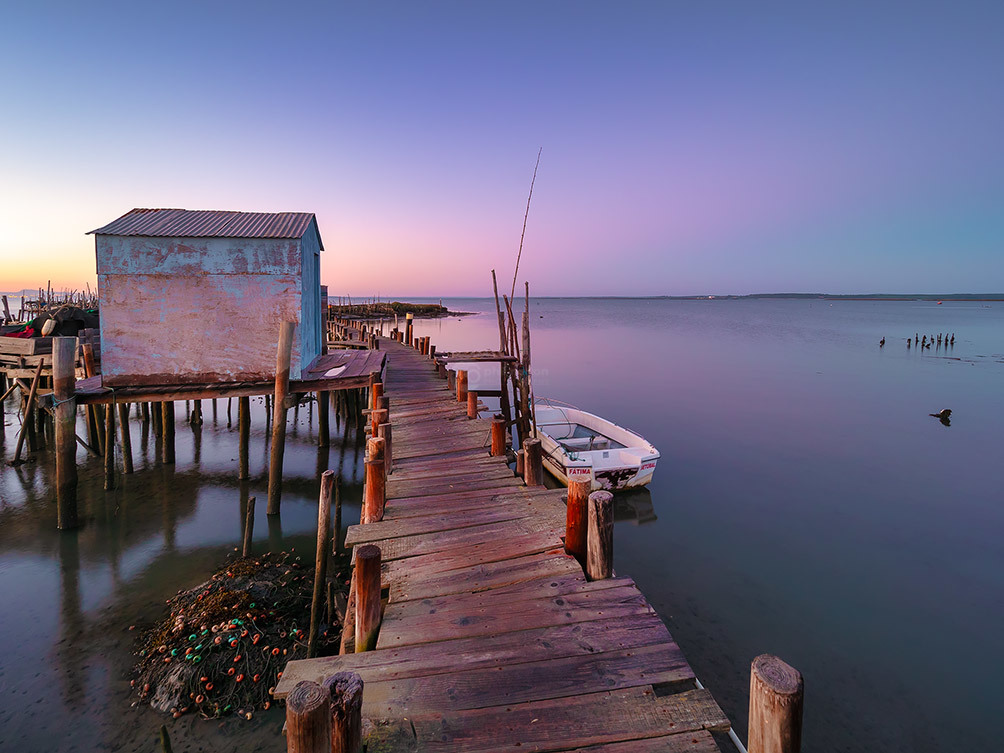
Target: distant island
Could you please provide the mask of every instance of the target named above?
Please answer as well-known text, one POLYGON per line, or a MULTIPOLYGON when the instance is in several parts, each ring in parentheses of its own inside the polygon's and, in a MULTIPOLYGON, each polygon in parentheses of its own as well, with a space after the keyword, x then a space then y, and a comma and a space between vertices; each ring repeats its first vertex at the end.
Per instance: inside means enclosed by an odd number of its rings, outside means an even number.
POLYGON ((745 295, 705 295, 683 296, 662 296, 662 298, 673 300, 720 300, 771 299, 832 300, 916 301, 1004 301, 1004 293, 904 294, 885 294, 881 293, 861 294, 792 293, 760 293, 745 295))

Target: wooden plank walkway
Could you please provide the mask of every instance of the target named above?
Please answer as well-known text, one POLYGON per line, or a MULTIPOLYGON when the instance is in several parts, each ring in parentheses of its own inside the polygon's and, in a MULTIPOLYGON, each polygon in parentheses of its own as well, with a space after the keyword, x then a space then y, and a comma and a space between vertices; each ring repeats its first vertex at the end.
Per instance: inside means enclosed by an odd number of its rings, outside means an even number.
POLYGON ((364 679, 363 708, 372 749, 396 751, 592 751, 609 753, 719 750, 709 731, 727 731, 729 722, 706 689, 696 689, 693 672, 667 630, 630 577, 588 582, 576 560, 564 554, 565 491, 524 487, 501 458, 488 456, 489 420, 470 420, 427 358, 391 340, 381 340, 389 359, 383 389, 390 398, 394 437, 394 468, 387 484, 387 506, 383 521, 350 527, 346 545, 376 544, 382 551, 382 578, 388 594, 376 651, 289 662, 274 695, 282 699, 301 679, 319 681, 337 671, 355 671, 364 679))

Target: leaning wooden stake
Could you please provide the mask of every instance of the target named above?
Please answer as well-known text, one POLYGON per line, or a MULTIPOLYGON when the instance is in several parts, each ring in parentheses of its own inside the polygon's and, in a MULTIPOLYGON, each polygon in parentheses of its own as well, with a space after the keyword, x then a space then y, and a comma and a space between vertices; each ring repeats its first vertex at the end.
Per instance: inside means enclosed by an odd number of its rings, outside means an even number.
POLYGON ((355 577, 356 596, 355 607, 356 611, 355 632, 355 652, 363 652, 375 649, 381 618, 381 551, 376 545, 363 545, 356 550, 355 577))
POLYGON ((287 753, 331 753, 332 739, 332 726, 330 700, 330 691, 313 681, 300 681, 286 697, 286 723, 287 753))
POLYGON ((129 403, 118 403, 121 442, 123 461, 123 470, 125 474, 132 474, 134 469, 132 456, 130 427, 128 422, 129 414, 129 403))
POLYGON ((588 501, 591 489, 591 479, 581 480, 570 480, 568 484, 567 497, 565 551, 574 557, 579 563, 585 567, 587 554, 588 509, 588 501))
POLYGON ((239 397, 238 414, 239 446, 239 480, 245 480, 249 478, 249 447, 250 425, 250 398, 246 396, 239 397))
POLYGON ((282 484, 282 477, 286 430, 287 400, 289 388, 291 357, 295 322, 285 321, 281 324, 277 353, 277 359, 275 385, 275 397, 273 409, 272 441, 270 458, 267 515, 278 515, 280 511, 282 484))
POLYGON ((754 658, 751 669, 748 748, 749 753, 799 753, 801 749, 801 739, 804 685, 802 676, 798 671, 776 656, 764 654, 754 658))
POLYGON ((248 499, 245 520, 242 554, 243 557, 249 557, 251 553, 254 523, 254 514, 256 498, 252 496, 248 499))
POLYGON ((328 554, 331 549, 331 535, 330 512, 335 476, 334 471, 326 470, 321 476, 316 544, 314 585, 307 650, 307 658, 314 658, 317 654, 317 644, 321 614, 324 605, 325 587, 327 576, 328 554))
POLYGON ((589 495, 588 503, 587 562, 586 572, 591 581, 611 578, 613 570, 613 514, 612 493, 605 491, 596 491, 589 495))
POLYGON ((331 753, 362 753, 362 721, 361 714, 364 686, 362 678, 354 672, 340 672, 326 678, 322 684, 329 691, 332 717, 332 728, 331 753))
POLYGON ((104 461, 104 490, 113 490, 115 485, 115 425, 116 419, 115 414, 116 412, 114 403, 109 403, 105 405, 105 440, 104 444, 105 448, 104 461))
POLYGON ((78 339, 70 337, 57 337, 52 340, 55 423, 57 512, 57 526, 61 529, 75 528, 78 524, 77 505, 76 424, 75 381, 74 372, 78 339))
POLYGON ((40 359, 29 390, 29 394, 25 403, 20 430, 18 436, 13 463, 16 464, 20 461, 20 457, 28 429, 32 426, 34 405, 43 367, 43 361, 40 359))
POLYGON ((528 438, 523 442, 524 456, 524 480, 527 486, 543 486, 542 448, 540 440, 536 438, 528 438))

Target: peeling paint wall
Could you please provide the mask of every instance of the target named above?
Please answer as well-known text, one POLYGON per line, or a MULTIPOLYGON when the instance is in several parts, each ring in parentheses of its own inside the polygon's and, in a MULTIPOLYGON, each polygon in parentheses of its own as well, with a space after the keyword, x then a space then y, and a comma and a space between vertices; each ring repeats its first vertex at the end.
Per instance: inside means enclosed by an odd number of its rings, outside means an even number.
POLYGON ((305 365, 321 353, 321 289, 319 276, 320 256, 321 251, 318 241, 319 236, 316 227, 316 221, 312 221, 302 239, 302 287, 301 294, 303 314, 300 327, 301 340, 300 345, 305 365))
MULTIPOLYGON (((304 263, 300 240, 130 237, 97 235, 96 244, 101 335, 103 384, 110 386, 133 384, 176 384, 249 380, 258 381, 274 378, 279 325, 282 320, 304 321, 304 263)), ((295 379, 319 350, 319 331, 316 346, 306 350, 302 336, 294 338, 291 377, 295 379)), ((319 281, 313 283, 318 289, 313 307, 319 308, 319 281)), ((312 307, 308 315, 313 322, 317 315, 312 307)))

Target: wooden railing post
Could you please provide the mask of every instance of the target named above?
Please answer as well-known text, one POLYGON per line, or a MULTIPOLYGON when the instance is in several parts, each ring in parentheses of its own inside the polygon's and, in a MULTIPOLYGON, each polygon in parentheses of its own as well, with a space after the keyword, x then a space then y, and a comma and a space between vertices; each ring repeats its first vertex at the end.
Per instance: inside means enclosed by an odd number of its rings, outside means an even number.
POLYGON ((776 656, 764 654, 754 658, 751 668, 748 747, 749 753, 799 753, 801 749, 801 739, 804 685, 801 673, 776 656))
POLYGON ((383 384, 380 382, 373 382, 370 386, 371 391, 370 394, 370 403, 369 407, 371 410, 379 408, 379 402, 380 398, 383 394, 383 384))
POLYGON ((468 372, 465 370, 457 370, 457 376, 456 387, 457 401, 463 403, 467 401, 468 387, 468 372))
POLYGON ((368 523, 382 521, 386 497, 386 473, 384 457, 384 440, 377 437, 368 440, 367 445, 369 458, 365 462, 364 498, 361 514, 361 523, 368 523))
POLYGON ((587 564, 587 575, 592 580, 611 578, 613 570, 613 514, 612 493, 605 491, 597 491, 590 494, 588 500, 587 564))
POLYGON ((467 397, 467 417, 472 420, 478 418, 478 393, 475 391, 469 391, 467 397))
POLYGON ((375 649, 381 618, 381 551, 376 545, 363 545, 356 550, 355 576, 356 593, 355 652, 362 652, 375 649))
POLYGON ((455 391, 456 387, 456 379, 457 371, 447 368, 446 373, 447 384, 447 388, 451 393, 455 391))
POLYGON ((524 457, 524 480, 527 486, 543 486, 542 448, 540 440, 536 438, 528 438, 523 441, 524 457))
POLYGON ((565 552, 575 557, 581 565, 586 566, 587 548, 588 514, 588 501, 591 490, 591 479, 575 480, 569 479, 567 494, 566 523, 565 552))
POLYGON ((78 526, 77 501, 76 435, 75 367, 77 339, 72 337, 57 337, 52 339, 53 359, 53 388, 55 423, 57 513, 57 528, 70 529, 78 526))
POLYGON ((332 719, 330 701, 330 691, 313 681, 300 681, 286 697, 286 723, 287 753, 331 753, 332 739, 332 719))
POLYGON ((364 686, 362 678, 354 672, 340 672, 326 678, 322 684, 330 693, 332 724, 331 753, 362 753, 361 714, 364 686))
POLYGON ((490 454, 493 456, 500 456, 505 454, 506 442, 506 421, 502 416, 497 415, 492 418, 491 429, 491 445, 490 454))
POLYGON ((286 431, 287 400, 289 388, 292 348, 295 322, 285 321, 281 323, 277 352, 275 387, 275 396, 273 408, 272 443, 270 457, 267 515, 276 515, 280 513, 283 465, 286 431))
POLYGON ((389 417, 389 413, 386 409, 378 408, 371 411, 370 416, 371 423, 370 426, 370 437, 377 437, 377 430, 380 424, 388 421, 389 417))

